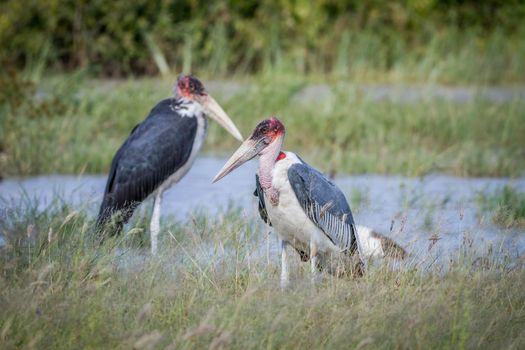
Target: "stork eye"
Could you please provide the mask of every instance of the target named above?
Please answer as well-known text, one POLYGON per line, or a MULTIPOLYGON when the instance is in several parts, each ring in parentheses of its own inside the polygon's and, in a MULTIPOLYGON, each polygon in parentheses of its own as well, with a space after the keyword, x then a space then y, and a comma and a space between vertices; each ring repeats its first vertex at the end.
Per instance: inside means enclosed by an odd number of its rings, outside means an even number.
POLYGON ((261 133, 266 134, 268 131, 268 127, 264 126, 261 128, 261 133))

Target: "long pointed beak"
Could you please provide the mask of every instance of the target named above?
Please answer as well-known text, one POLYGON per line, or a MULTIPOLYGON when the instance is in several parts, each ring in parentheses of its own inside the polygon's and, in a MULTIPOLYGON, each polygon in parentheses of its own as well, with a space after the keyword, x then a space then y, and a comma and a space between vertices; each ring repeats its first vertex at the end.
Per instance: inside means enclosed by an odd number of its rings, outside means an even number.
POLYGON ((205 114, 207 115, 216 121, 227 131, 233 136, 240 141, 243 141, 243 137, 233 122, 226 113, 211 95, 207 95, 207 97, 202 100, 201 103, 203 105, 205 114))
POLYGON ((213 178, 212 183, 216 182, 244 163, 250 160, 256 156, 266 146, 262 141, 254 141, 251 139, 247 139, 249 140, 244 141, 241 145, 230 158, 216 176, 213 178))

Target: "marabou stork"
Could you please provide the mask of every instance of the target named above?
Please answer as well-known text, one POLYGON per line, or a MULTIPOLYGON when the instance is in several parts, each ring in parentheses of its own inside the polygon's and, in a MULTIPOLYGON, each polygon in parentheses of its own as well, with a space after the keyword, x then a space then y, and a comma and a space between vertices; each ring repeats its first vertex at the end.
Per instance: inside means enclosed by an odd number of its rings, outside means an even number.
POLYGON ((290 244, 301 256, 301 260, 305 261, 309 259, 311 264, 312 280, 316 278, 319 269, 326 268, 333 274, 340 275, 343 269, 349 268, 355 273, 361 273, 363 267, 359 257, 358 241, 356 239, 356 229, 350 208, 342 191, 318 171, 307 164, 294 153, 281 151, 285 133, 285 126, 277 119, 273 117, 259 123, 251 135, 231 157, 215 177, 214 183, 247 161, 259 155, 259 163, 256 178, 256 194, 259 198, 259 212, 264 221, 272 225, 281 241, 281 287, 286 288, 289 283, 288 257, 286 247, 290 244))
POLYGON ((201 82, 195 76, 187 75, 178 78, 173 90, 175 97, 160 101, 150 112, 145 120, 133 128, 131 133, 116 153, 113 159, 97 221, 98 228, 111 221, 112 217, 118 213, 113 220, 116 226, 113 233, 118 233, 138 205, 149 196, 154 196, 154 207, 150 225, 151 249, 153 255, 157 254, 157 239, 160 228, 160 211, 162 195, 164 191, 177 182, 189 171, 204 141, 207 131, 207 116, 215 120, 238 140, 243 141, 242 137, 235 125, 224 111, 206 90, 201 82))

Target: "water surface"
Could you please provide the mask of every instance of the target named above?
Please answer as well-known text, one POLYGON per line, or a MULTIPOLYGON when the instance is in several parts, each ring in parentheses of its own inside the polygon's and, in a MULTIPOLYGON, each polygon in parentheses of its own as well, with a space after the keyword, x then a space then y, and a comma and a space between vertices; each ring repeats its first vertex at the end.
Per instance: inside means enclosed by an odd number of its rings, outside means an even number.
MULTIPOLYGON (((420 178, 379 175, 342 176, 334 179, 350 200, 358 191, 363 199, 353 210, 356 222, 374 229, 393 238, 407 248, 414 256, 433 255, 445 257, 456 254, 464 243, 471 245, 481 252, 504 249, 520 256, 525 253, 525 233, 523 229, 514 228, 506 229, 494 225, 489 214, 480 213, 476 201, 478 194, 483 191, 492 191, 506 184, 510 184, 521 190, 525 191, 525 179, 463 178, 435 174, 420 178)), ((185 178, 165 193, 162 208, 162 216, 172 215, 181 220, 186 219, 190 213, 198 209, 214 215, 231 206, 243 208, 247 215, 256 215, 256 200, 253 196, 256 161, 251 161, 217 183, 211 185, 211 179, 227 160, 223 158, 199 157, 185 178)), ((52 175, 21 179, 6 179, 0 183, 0 195, 9 201, 0 204, 4 206, 22 200, 37 200, 41 209, 45 208, 58 195, 76 207, 87 210, 92 215, 96 215, 104 189, 106 177, 97 175, 68 176, 52 175)), ((142 206, 152 206, 152 201, 148 200, 142 206)), ((276 242, 272 241, 272 251, 276 250, 276 242)))

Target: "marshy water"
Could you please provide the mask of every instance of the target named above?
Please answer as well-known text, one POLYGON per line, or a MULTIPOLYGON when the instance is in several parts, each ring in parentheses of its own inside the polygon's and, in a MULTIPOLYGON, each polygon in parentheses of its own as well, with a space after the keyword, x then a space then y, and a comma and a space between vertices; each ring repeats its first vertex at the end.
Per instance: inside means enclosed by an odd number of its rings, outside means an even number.
MULTIPOLYGON (((525 231, 518 228, 503 228, 494 224, 489 213, 480 212, 477 198, 481 192, 494 190, 509 183, 519 190, 525 190, 525 178, 511 179, 479 178, 460 178, 434 174, 419 178, 379 175, 340 176, 334 179, 353 204, 354 217, 358 224, 370 227, 394 239, 404 246, 415 260, 437 260, 445 262, 457 255, 461 247, 470 246, 481 254, 492 252, 504 252, 511 257, 522 257, 525 252, 525 231)), ((241 208, 248 218, 257 215, 256 200, 253 196, 256 162, 252 161, 232 173, 216 184, 211 184, 211 179, 224 164, 226 158, 200 157, 184 179, 164 194, 162 214, 184 220, 197 210, 214 216, 232 207, 241 208)), ((58 197, 94 216, 97 212, 107 177, 99 175, 65 176, 60 174, 22 179, 6 179, 0 183, 0 195, 4 199, 0 204, 3 215, 8 215, 7 207, 23 200, 35 201, 42 210, 58 197)), ((270 238, 270 249, 273 259, 277 259, 277 241, 270 238)), ((257 256, 264 258, 267 248, 263 243, 257 256)), ((144 204, 151 207, 151 200, 144 204)), ((4 243, 0 236, 0 245, 4 243)))

